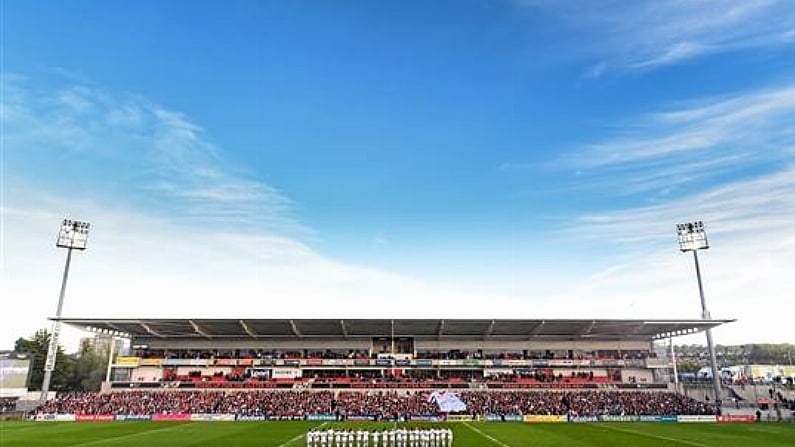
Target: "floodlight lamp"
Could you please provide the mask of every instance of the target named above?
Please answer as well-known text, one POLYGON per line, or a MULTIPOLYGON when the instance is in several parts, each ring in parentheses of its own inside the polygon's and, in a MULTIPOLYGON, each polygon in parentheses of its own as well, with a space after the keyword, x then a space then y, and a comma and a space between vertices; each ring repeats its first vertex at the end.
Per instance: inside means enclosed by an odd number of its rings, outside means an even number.
POLYGON ((69 219, 63 219, 56 244, 57 247, 62 248, 67 248, 81 250, 85 250, 87 241, 88 234, 90 227, 90 223, 78 221, 74 221, 69 219))
POLYGON ((680 249, 683 252, 700 250, 709 248, 708 242, 704 225, 702 221, 698 221, 694 222, 677 224, 676 228, 680 249))

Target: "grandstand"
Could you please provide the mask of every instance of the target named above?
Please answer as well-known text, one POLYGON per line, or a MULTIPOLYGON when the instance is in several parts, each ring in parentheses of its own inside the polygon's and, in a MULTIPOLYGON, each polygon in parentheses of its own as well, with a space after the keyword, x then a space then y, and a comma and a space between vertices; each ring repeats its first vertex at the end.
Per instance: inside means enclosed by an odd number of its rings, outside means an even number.
MULTIPOLYGON (((780 392, 769 410, 740 409, 737 404, 719 407, 702 392, 697 395, 681 394, 671 382, 670 361, 656 341, 696 333, 734 320, 456 320, 364 319, 358 320, 218 319, 68 319, 61 321, 92 332, 130 339, 130 344, 110 360, 107 379, 101 392, 62 393, 38 406, 29 416, 37 421, 301 421, 310 429, 332 424, 347 430, 363 421, 405 423, 415 428, 429 422, 464 422, 465 429, 452 429, 459 436, 471 431, 482 435, 465 422, 628 422, 736 423, 795 420, 787 408, 794 405, 780 392)), ((300 433, 282 441, 291 444, 306 434, 300 433)))
POLYGON ((656 357, 655 340, 695 333, 731 320, 440 320, 382 319, 335 320, 246 319, 224 320, 184 319, 67 319, 61 321, 84 330, 130 338, 129 351, 113 358, 102 393, 74 393, 61 395, 36 409, 40 418, 64 414, 82 417, 170 417, 247 418, 361 420, 425 420, 457 413, 480 417, 522 418, 532 415, 585 418, 663 415, 710 415, 716 411, 711 405, 674 393, 669 382, 669 359, 656 357), (459 409, 445 409, 433 396, 452 399, 459 409))
POLYGON ((313 389, 388 388, 518 388, 571 387, 594 388, 600 386, 667 388, 669 361, 656 357, 654 340, 695 333, 732 320, 598 320, 352 319, 63 319, 65 323, 90 331, 127 337, 131 343, 131 353, 116 357, 106 390, 168 386, 187 389, 204 388, 290 388, 313 389))

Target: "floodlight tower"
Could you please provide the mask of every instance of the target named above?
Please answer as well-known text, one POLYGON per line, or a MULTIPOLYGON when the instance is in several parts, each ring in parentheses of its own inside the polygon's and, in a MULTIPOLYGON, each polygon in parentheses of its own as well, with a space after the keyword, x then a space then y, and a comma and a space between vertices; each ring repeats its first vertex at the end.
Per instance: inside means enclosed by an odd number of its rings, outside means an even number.
MULTIPOLYGON (((692 251, 694 259, 702 310, 702 320, 710 320, 711 316, 706 305, 697 251, 704 249, 708 249, 709 245, 703 221, 689 222, 676 225, 680 251, 685 252, 692 251)), ((721 402, 721 387, 711 329, 707 329, 706 334, 711 366, 716 405, 720 406, 721 402)))
POLYGON ((45 365, 40 400, 41 403, 46 402, 52 374, 56 361, 58 345, 58 339, 61 327, 61 319, 64 298, 71 260, 73 250, 85 251, 90 224, 86 222, 76 221, 68 219, 63 219, 56 243, 56 248, 67 248, 67 256, 64 269, 61 286, 55 321, 49 343, 45 365))

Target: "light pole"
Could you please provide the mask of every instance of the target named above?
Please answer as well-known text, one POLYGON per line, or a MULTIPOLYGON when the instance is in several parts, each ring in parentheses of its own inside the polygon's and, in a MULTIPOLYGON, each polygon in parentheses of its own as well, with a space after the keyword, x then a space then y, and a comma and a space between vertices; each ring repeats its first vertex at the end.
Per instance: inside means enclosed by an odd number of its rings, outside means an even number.
POLYGON ((73 250, 85 250, 90 224, 86 222, 76 221, 68 219, 63 219, 56 243, 56 247, 61 248, 67 248, 67 256, 64 269, 61 286, 55 321, 49 343, 48 351, 45 364, 40 400, 42 404, 47 400, 52 373, 55 367, 58 345, 58 339, 61 327, 61 320, 62 310, 72 253, 73 250))
MULTIPOLYGON (((694 258, 696 272, 701 303, 703 320, 712 320, 706 305, 697 251, 710 248, 707 238, 704 225, 702 221, 680 224, 676 226, 680 250, 684 252, 692 251, 694 258)), ((721 387, 711 330, 708 327, 706 334, 712 372, 715 403, 719 408, 721 404, 721 387)))
POLYGON ((670 349, 672 366, 674 378, 675 390, 678 394, 680 388, 679 385, 678 370, 676 357, 675 350, 673 342, 673 336, 670 339, 670 349))

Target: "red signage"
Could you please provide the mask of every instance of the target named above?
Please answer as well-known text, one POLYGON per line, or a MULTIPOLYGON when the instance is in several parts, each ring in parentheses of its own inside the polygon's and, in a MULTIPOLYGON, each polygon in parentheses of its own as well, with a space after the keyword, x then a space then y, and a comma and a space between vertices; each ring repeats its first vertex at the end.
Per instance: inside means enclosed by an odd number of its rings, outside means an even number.
POLYGON ((752 423, 756 422, 756 417, 753 415, 723 415, 717 417, 717 422, 722 423, 752 423))
POLYGON ((79 414, 74 417, 77 422, 102 422, 113 421, 115 420, 115 416, 111 414, 87 415, 83 415, 79 414))
POLYGON ((155 414, 151 417, 153 421, 191 421, 191 414, 155 414))

